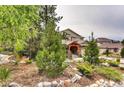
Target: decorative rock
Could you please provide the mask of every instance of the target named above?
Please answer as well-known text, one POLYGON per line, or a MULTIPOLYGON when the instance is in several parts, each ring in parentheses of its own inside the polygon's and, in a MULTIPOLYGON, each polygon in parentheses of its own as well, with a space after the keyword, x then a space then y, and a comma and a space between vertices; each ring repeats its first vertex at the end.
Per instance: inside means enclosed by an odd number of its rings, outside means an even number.
POLYGON ((107 63, 101 63, 102 67, 103 66, 109 67, 110 65, 107 63))
POLYGON ((94 84, 90 85, 90 87, 98 87, 98 85, 97 84, 94 84))
POLYGON ((58 85, 58 87, 64 87, 64 81, 62 80, 61 79, 58 85))
POLYGON ((124 80, 120 82, 122 83, 120 84, 124 84, 124 80))
POLYGON ((69 79, 64 81, 64 86, 67 87, 71 86, 71 80, 69 79))
POLYGON ((105 80, 103 84, 103 87, 108 87, 108 81, 105 80))
POLYGON ((10 62, 9 57, 11 56, 0 54, 0 64, 5 64, 9 62, 10 62))
POLYGON ((73 70, 78 71, 78 69, 76 68, 72 68, 73 70))
POLYGON ((52 81, 51 84, 52 82, 52 87, 57 87, 58 83, 57 81, 52 81))
POLYGON ((37 84, 37 87, 43 87, 43 82, 41 82, 37 84))
POLYGON ((52 83, 50 82, 43 82, 43 87, 51 87, 52 85, 52 83))
POLYGON ((72 83, 77 82, 75 81, 82 79, 80 78, 82 77, 77 74, 75 74, 75 75, 71 80, 72 83))
POLYGON ((11 82, 8 87, 21 87, 18 83, 14 82, 11 82))
POLYGON ((100 81, 96 81, 96 82, 97 85, 101 85, 101 82, 100 81))
POLYGON ((115 87, 121 87, 121 84, 120 86, 117 82, 114 86, 115 87))
POLYGON ((108 83, 108 86, 111 87, 115 85, 115 82, 110 80, 108 83))
POLYGON ((99 82, 104 83, 104 79, 100 79, 99 82))
POLYGON ((83 74, 78 71, 79 72, 75 72, 80 76, 83 76, 83 74))

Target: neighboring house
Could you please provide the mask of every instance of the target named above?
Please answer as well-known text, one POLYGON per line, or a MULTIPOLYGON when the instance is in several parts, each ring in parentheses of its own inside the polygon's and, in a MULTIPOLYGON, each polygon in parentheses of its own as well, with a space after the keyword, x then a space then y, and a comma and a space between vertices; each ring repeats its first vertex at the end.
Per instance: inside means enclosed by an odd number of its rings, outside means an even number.
POLYGON ((97 43, 101 43, 99 44, 106 43, 112 43, 113 41, 113 40, 106 38, 100 37, 102 38, 98 38, 96 39, 97 43))
POLYGON ((121 49, 123 48, 122 44, 118 41, 112 40, 113 39, 103 38, 97 38, 96 40, 98 45, 100 49, 100 54, 105 53, 107 49, 109 52, 116 53, 120 53, 121 49))
POLYGON ((82 53, 82 49, 83 51, 82 47, 84 46, 84 37, 82 36, 70 29, 66 29, 62 31, 61 32, 61 33, 64 37, 63 41, 61 42, 66 45, 67 53, 69 57, 73 55, 72 54, 80 56, 82 53))

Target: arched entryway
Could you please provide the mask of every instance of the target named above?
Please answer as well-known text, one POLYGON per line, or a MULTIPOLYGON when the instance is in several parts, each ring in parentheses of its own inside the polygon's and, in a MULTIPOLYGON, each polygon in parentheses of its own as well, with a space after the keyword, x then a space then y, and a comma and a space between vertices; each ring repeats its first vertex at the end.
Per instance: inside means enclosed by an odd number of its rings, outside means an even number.
POLYGON ((78 46, 72 45, 74 46, 70 46, 70 50, 72 54, 78 55, 78 46))
POLYGON ((68 55, 69 57, 73 55, 75 55, 80 56, 81 52, 81 45, 76 42, 73 42, 69 44, 68 47, 68 55))

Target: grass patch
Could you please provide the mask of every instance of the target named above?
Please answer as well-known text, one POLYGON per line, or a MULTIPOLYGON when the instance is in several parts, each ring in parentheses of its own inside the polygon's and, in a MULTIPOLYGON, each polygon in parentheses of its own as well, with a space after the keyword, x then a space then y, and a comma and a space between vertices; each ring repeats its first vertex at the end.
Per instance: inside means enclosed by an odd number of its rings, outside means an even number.
POLYGON ((93 66, 91 64, 87 63, 78 63, 77 66, 78 69, 83 75, 88 76, 92 76, 93 70, 93 66))
POLYGON ((121 81, 123 79, 122 74, 122 73, 116 70, 109 67, 97 67, 96 70, 97 73, 103 76, 108 79, 115 81, 121 81))

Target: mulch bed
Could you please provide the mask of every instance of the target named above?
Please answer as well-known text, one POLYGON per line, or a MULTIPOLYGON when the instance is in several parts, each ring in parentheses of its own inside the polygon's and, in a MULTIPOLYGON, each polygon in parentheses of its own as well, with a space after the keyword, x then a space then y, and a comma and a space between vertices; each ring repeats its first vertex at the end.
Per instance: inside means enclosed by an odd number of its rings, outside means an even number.
MULTIPOLYGON (((39 82, 46 81, 53 81, 55 80, 59 82, 59 80, 66 80, 70 79, 74 76, 76 72, 71 68, 73 67, 75 67, 76 69, 75 63, 71 63, 71 67, 70 66, 67 68, 65 70, 63 74, 63 75, 60 76, 55 78, 49 78, 47 77, 43 74, 39 75, 41 74, 38 74, 38 70, 35 63, 30 64, 22 63, 17 64, 19 65, 15 65, 12 63, 6 63, 8 64, 4 64, 0 65, 0 67, 3 66, 9 68, 11 71, 11 77, 9 81, 7 82, 15 82, 19 84, 22 84, 24 86, 28 86, 32 87, 37 85, 39 82)), ((95 73, 94 73, 92 77, 93 78, 90 78, 83 76, 82 77, 80 80, 72 84, 71 83, 71 87, 79 87, 86 86, 92 84, 96 81, 100 79, 103 79, 103 77, 95 73)), ((121 70, 117 67, 112 67, 115 69, 119 70, 124 73, 124 70, 121 70)))

